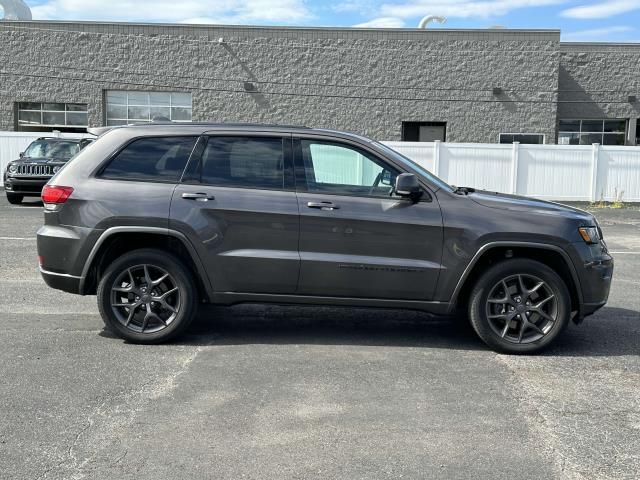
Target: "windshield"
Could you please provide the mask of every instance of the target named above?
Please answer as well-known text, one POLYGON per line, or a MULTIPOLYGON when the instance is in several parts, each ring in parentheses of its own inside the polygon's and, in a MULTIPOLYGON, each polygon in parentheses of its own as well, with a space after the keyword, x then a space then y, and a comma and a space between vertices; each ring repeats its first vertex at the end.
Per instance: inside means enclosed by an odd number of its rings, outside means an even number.
POLYGON ((385 145, 375 141, 374 144, 395 160, 403 164, 416 171, 438 188, 441 188, 450 191, 454 191, 453 187, 448 184, 414 161, 385 145))
POLYGON ((74 142, 40 140, 32 143, 27 149, 24 154, 26 157, 33 158, 48 158, 69 159, 79 152, 80 148, 78 143, 74 142))

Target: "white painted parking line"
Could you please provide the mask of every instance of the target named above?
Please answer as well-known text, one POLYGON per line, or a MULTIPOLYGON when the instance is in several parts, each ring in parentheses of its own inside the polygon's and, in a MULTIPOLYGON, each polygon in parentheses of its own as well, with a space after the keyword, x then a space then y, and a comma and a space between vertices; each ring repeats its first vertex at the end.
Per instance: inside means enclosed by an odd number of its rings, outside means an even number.
POLYGON ((36 238, 34 237, 28 237, 30 238, 22 237, 0 237, 0 241, 36 241, 36 238))
POLYGON ((640 251, 614 251, 608 253, 615 254, 625 254, 636 255, 640 255, 640 251))

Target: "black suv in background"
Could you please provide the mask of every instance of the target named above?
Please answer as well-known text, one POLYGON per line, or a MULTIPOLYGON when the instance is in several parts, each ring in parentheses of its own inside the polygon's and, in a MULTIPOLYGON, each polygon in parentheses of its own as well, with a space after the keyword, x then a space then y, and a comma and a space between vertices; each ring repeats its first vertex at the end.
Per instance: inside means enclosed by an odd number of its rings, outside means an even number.
POLYGON ((74 139, 51 137, 53 138, 41 137, 29 145, 25 152, 21 153, 19 159, 9 163, 5 171, 3 180, 7 198, 10 204, 20 204, 25 196, 32 196, 39 197, 43 187, 53 175, 59 171, 71 158, 93 141, 92 139, 74 139))
POLYGON ((572 318, 577 323, 606 304, 614 265, 595 218, 589 213, 555 203, 464 188, 454 188, 389 147, 357 135, 327 130, 278 126, 193 124, 153 124, 110 129, 49 182, 42 192, 45 225, 38 232, 38 251, 41 273, 49 286, 78 294, 97 294, 99 310, 107 326, 122 338, 138 343, 157 343, 176 337, 190 324, 200 302, 228 305, 243 302, 340 305, 416 309, 437 314, 466 312, 478 336, 497 351, 520 353, 537 351, 555 340, 572 318))

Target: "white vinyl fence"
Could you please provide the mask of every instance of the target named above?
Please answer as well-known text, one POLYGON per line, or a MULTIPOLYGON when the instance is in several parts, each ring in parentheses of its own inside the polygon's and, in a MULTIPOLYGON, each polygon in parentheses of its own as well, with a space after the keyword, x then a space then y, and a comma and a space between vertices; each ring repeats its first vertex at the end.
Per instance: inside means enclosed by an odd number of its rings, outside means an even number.
POLYGON ((596 144, 589 146, 498 144, 473 144, 430 142, 383 142, 387 145, 415 161, 450 184, 561 201, 598 201, 602 199, 612 201, 620 199, 630 202, 640 202, 640 147, 626 146, 603 146, 596 144))
MULTIPOLYGON (((383 142, 415 161, 451 184, 561 201, 597 201, 603 199, 609 201, 620 199, 630 202, 640 202, 640 147, 600 146, 528 145, 474 144, 431 142, 383 142)), ((34 140, 46 134, 18 132, 0 132, 0 171, 4 172, 7 163, 15 158, 34 140)), ((80 137, 89 135, 57 133, 62 137, 80 137)))

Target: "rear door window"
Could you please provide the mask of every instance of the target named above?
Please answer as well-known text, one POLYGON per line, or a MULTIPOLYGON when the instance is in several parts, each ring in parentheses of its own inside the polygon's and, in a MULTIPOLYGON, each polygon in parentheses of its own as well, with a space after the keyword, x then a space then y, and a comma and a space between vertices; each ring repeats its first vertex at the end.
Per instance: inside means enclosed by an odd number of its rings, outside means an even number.
POLYGON ((174 182, 179 180, 194 147, 197 137, 155 137, 153 138, 143 138, 135 140, 118 153, 102 172, 102 177, 111 179, 174 182))
POLYGON ((279 137, 270 137, 216 136, 210 137, 202 157, 201 180, 204 184, 219 186, 259 189, 284 189, 284 168, 283 139, 279 137))

